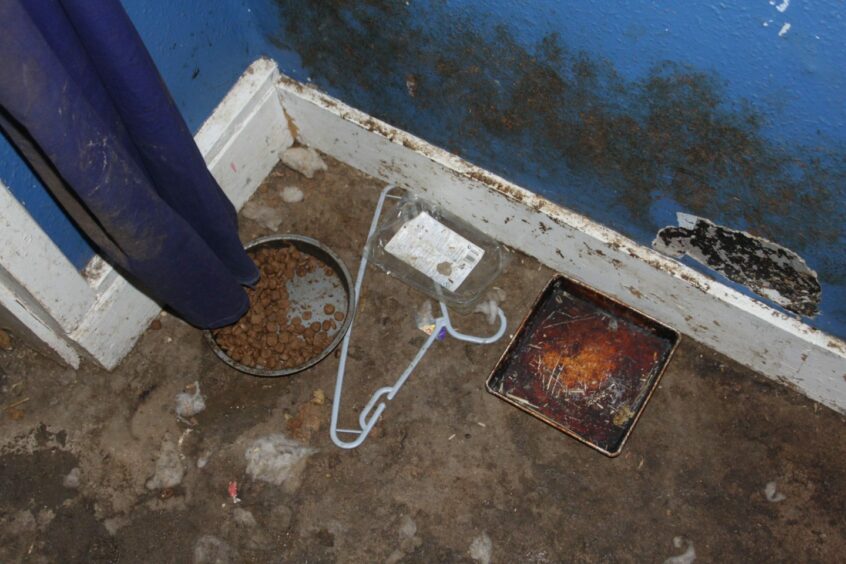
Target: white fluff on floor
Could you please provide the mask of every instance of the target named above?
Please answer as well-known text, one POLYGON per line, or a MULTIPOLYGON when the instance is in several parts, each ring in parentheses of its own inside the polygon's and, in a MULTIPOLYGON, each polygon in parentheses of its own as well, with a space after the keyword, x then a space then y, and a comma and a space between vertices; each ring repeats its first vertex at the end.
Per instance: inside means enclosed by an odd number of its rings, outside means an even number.
POLYGON ((281 197, 284 202, 289 203, 296 203, 301 201, 304 199, 304 195, 303 190, 296 186, 287 186, 282 189, 281 193, 281 197))
POLYGON ((206 407, 204 399, 202 395, 198 381, 193 384, 194 393, 182 392, 176 395, 176 413, 179 417, 186 418, 191 417, 203 411, 206 407))
POLYGON ((154 490, 174 487, 180 484, 184 475, 184 468, 179 455, 177 447, 167 434, 163 439, 158 459, 156 462, 155 474, 147 481, 146 486, 149 490, 154 490))
POLYGON ((74 489, 78 488, 80 484, 80 469, 77 467, 75 467, 64 477, 63 482, 63 486, 67 488, 74 489))
POLYGON ((284 151, 281 156, 281 160, 285 165, 311 179, 317 171, 327 171, 327 166, 315 150, 307 147, 293 147, 284 151))
POLYGON ((777 484, 774 480, 766 484, 764 491, 766 499, 770 502, 779 502, 785 500, 786 496, 784 494, 777 491, 777 484))
POLYGON ((250 199, 244 206, 241 213, 246 217, 275 232, 283 222, 282 214, 277 210, 269 206, 265 205, 256 199, 250 199))
POLYGON ((308 457, 315 452, 315 449, 303 446, 282 434, 272 434, 255 440, 246 450, 245 455, 247 462, 247 473, 252 479, 267 482, 278 486, 289 481, 292 486, 296 485, 303 470, 308 457))
POLYGON ((471 544, 469 550, 469 554, 472 559, 483 564, 490 564, 492 555, 492 541, 486 533, 483 533, 474 539, 471 544))
POLYGON ((664 561, 664 564, 690 564, 694 562, 696 558, 696 551, 695 553, 693 542, 689 540, 687 540, 680 536, 676 536, 673 540, 673 545, 677 548, 682 548, 686 542, 687 543, 687 547, 684 553, 668 558, 664 561))
POLYGON ((193 562, 196 564, 229 564, 239 561, 239 556, 238 552, 224 541, 212 535, 205 534, 198 538, 194 546, 193 562))
POLYGON ((499 305, 505 301, 506 297, 505 291, 497 287, 493 287, 487 293, 481 302, 475 305, 474 312, 475 312, 484 314, 489 325, 494 325, 497 321, 497 313, 499 309, 499 305))

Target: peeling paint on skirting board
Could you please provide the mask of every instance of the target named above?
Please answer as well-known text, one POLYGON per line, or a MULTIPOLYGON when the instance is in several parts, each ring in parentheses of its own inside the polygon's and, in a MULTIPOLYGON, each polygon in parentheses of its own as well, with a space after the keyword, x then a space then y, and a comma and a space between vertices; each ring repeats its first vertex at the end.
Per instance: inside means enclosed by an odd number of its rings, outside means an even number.
POLYGON ((678 213, 678 226, 669 226, 660 230, 652 245, 657 250, 674 257, 686 255, 732 280, 747 287, 753 292, 778 304, 788 310, 801 315, 812 316, 818 314, 821 297, 821 288, 817 275, 797 253, 769 240, 741 231, 718 225, 706 219, 683 213, 678 213))

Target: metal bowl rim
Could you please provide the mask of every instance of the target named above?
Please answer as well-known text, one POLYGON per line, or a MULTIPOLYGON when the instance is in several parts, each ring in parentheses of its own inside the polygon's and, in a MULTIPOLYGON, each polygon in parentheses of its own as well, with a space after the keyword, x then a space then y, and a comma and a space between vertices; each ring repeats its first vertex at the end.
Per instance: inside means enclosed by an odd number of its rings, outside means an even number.
POLYGON ((225 363, 235 369, 254 376, 265 377, 277 377, 288 376, 306 370, 321 361, 335 349, 343 338, 352 322, 353 296, 354 289, 352 279, 349 271, 344 263, 336 253, 319 241, 307 236, 295 234, 275 234, 260 237, 246 244, 244 248, 248 251, 270 242, 278 242, 297 241, 311 245, 318 248, 329 256, 340 269, 343 280, 346 284, 347 304, 347 314, 344 321, 332 342, 319 354, 300 366, 279 370, 269 370, 252 367, 236 362, 224 352, 216 342, 211 330, 204 330, 205 339, 216 355, 225 363))

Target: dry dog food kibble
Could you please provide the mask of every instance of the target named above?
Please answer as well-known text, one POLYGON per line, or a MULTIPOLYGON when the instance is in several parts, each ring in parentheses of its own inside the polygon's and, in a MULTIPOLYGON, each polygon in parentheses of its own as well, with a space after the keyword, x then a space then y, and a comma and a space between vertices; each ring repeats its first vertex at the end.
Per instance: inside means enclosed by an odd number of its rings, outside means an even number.
MULTIPOLYGON (((305 276, 319 268, 333 272, 316 258, 302 253, 292 246, 280 248, 262 249, 250 253, 261 273, 260 280, 254 289, 246 289, 250 300, 250 310, 237 323, 212 331, 214 339, 223 351, 236 362, 251 367, 275 370, 298 367, 319 354, 333 341, 328 332, 336 328, 335 323, 328 319, 321 321, 311 321, 313 314, 310 310, 303 311, 300 316, 287 320, 291 305, 285 283, 297 276, 305 276)), ((325 304, 322 312, 338 321, 344 320, 344 314, 330 304, 325 304)))

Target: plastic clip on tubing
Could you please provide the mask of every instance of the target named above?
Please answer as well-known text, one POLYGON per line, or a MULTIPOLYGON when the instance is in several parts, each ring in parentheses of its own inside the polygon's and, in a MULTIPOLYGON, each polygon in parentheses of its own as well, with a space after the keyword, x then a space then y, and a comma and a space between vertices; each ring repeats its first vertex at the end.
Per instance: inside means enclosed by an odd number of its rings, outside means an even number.
MULTIPOLYGON (((369 248, 365 247, 359 267, 353 293, 353 318, 342 342, 331 416, 330 435, 333 442, 340 448, 351 449, 358 447, 364 442, 387 406, 386 402, 394 399, 399 391, 443 329, 455 339, 476 344, 490 344, 500 339, 505 333, 507 321, 503 311, 498 307, 497 314, 500 324, 496 334, 486 337, 463 334, 452 327, 446 305, 440 300, 441 316, 435 319, 434 329, 407 367, 392 386, 387 386, 377 389, 360 413, 358 420, 360 429, 338 429, 338 422, 348 351, 367 263, 367 259, 369 248), (355 435, 354 440, 346 441, 338 437, 339 433, 355 435)), ((394 186, 390 184, 381 192, 367 238, 369 242, 378 225, 385 199, 394 186)))

